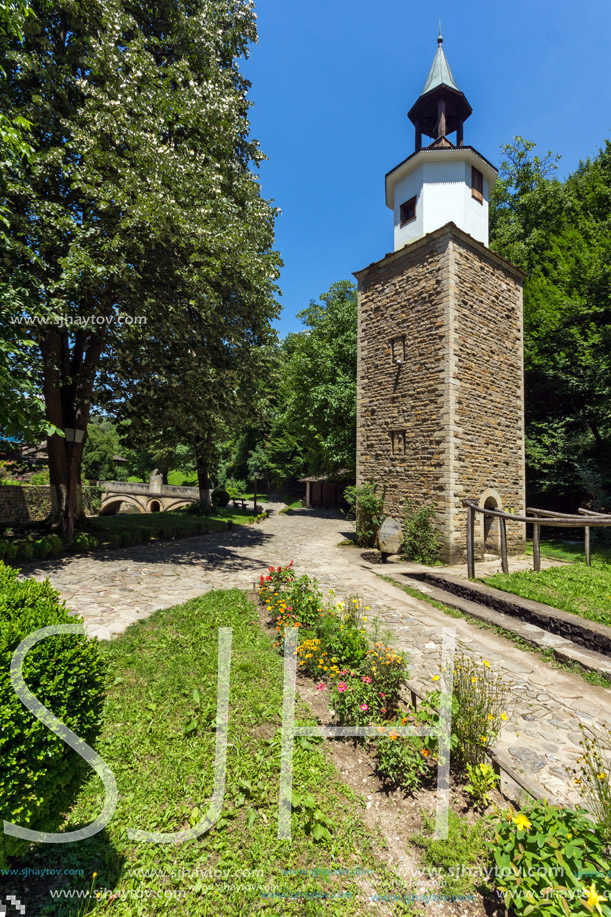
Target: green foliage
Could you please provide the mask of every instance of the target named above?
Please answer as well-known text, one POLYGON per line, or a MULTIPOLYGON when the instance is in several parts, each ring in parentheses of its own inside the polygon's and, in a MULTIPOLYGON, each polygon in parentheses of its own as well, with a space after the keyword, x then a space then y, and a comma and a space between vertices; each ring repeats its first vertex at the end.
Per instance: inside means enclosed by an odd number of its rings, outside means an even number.
POLYGON ((596 820, 607 845, 611 848, 611 729, 595 733, 588 733, 584 725, 580 724, 582 735, 580 743, 583 752, 579 760, 579 770, 575 776, 575 782, 587 808, 596 820))
POLYGON ((355 467, 356 427, 357 296, 355 287, 349 280, 333 283, 328 291, 299 314, 306 327, 302 332, 289 334, 282 347, 282 361, 279 385, 278 415, 274 425, 274 436, 284 431, 295 438, 295 444, 303 453, 309 473, 326 473, 355 467))
POLYGON ((346 488, 344 496, 350 508, 352 517, 356 519, 356 542, 359 546, 368 547, 374 547, 380 527, 385 518, 383 508, 384 503, 385 487, 382 494, 378 494, 379 485, 372 481, 360 486, 353 486, 346 488))
POLYGON ((466 768, 467 775, 469 779, 469 783, 465 785, 464 789, 472 798, 476 806, 486 808, 490 803, 490 794, 496 789, 500 779, 491 766, 483 761, 475 765, 467 764, 466 768))
MULTIPOLYGON (((429 750, 419 736, 409 737, 402 737, 391 728, 388 735, 375 740, 376 771, 383 781, 394 787, 400 787, 408 792, 412 792, 429 781, 436 774, 436 769, 431 767, 429 750)), ((400 726, 405 723, 405 719, 399 719, 395 725, 400 726)))
POLYGON ((611 197, 611 144, 608 140, 595 159, 584 161, 562 184, 554 176, 556 156, 537 157, 532 143, 518 138, 504 149, 507 155, 491 198, 491 246, 526 271, 524 295, 527 458, 529 489, 554 507, 563 501, 572 512, 580 502, 589 502, 595 508, 606 508, 611 498, 611 481, 607 460, 611 430, 611 330, 611 246, 609 204, 611 197))
POLYGON ((505 891, 505 903, 517 917, 587 917, 595 913, 609 917, 611 909, 601 900, 598 909, 595 904, 596 896, 601 895, 606 899, 611 899, 611 865, 602 855, 604 844, 600 829, 593 824, 582 810, 565 809, 548 805, 545 801, 537 803, 514 816, 510 815, 497 824, 494 837, 494 855, 496 866, 496 885, 505 891))
MULTIPOLYGON (((28 711, 14 692, 9 679, 10 664, 13 653, 21 641, 40 628, 56 624, 77 623, 81 620, 70 614, 48 581, 17 580, 17 571, 0 564, 0 708, 3 727, 0 736, 0 754, 3 763, 0 778, 0 808, 4 819, 35 830, 57 830, 62 821, 66 807, 87 770, 82 758, 77 755, 28 711)), ((92 744, 99 731, 105 670, 97 642, 74 636, 51 637, 36 646, 28 655, 24 664, 25 682, 41 703, 52 711, 60 720, 88 743, 92 744)), ((0 838, 0 861, 27 850, 29 843, 3 834, 0 838)))
POLYGON ((212 493, 211 498, 213 506, 218 507, 225 507, 229 504, 230 500, 230 494, 223 488, 216 488, 212 493))
POLYGON ((300 623, 306 627, 316 627, 321 616, 324 603, 323 595, 315 578, 311 578, 306 574, 291 582, 286 592, 286 603, 288 608, 294 609, 300 623))
POLYGON ((84 445, 81 469, 84 478, 98 480, 120 480, 120 473, 127 474, 122 469, 118 469, 113 457, 121 452, 119 436, 115 424, 108 420, 100 417, 93 417, 88 426, 87 437, 84 445))
MULTIPOLYGON (((58 429, 87 424, 91 405, 106 404, 115 417, 132 423, 129 435, 133 449, 188 442, 191 447, 205 445, 203 463, 211 460, 211 438, 218 425, 237 416, 255 401, 255 382, 261 370, 261 351, 276 339, 270 321, 279 314, 274 292, 279 260, 272 250, 275 210, 262 198, 256 172, 264 155, 249 134, 247 88, 237 63, 256 39, 256 16, 248 0, 171 5, 146 2, 135 7, 118 0, 94 0, 86 4, 32 0, 32 14, 23 21, 19 35, 0 30, 0 57, 6 66, 0 113, 31 121, 30 140, 37 153, 26 162, 9 162, 0 175, 0 204, 9 215, 0 273, 3 319, 0 388, 12 367, 30 366, 30 377, 17 376, 23 404, 39 402, 44 391, 46 415, 58 429)), ((68 475, 70 452, 62 436, 51 436, 49 446, 58 517, 70 534, 71 509, 78 504, 78 492, 68 475)))
POLYGON ((433 564, 439 560, 440 537, 435 525, 435 519, 437 508, 436 503, 419 505, 409 498, 404 503, 403 541, 402 552, 408 560, 414 561, 424 564, 433 564))
POLYGON ((527 571, 519 573, 504 574, 500 573, 486 578, 486 583, 504 591, 547 604, 587 619, 611 626, 611 565, 594 559, 590 568, 583 563, 578 563, 549 568, 538 572, 527 571))
POLYGON ((337 680, 332 683, 329 702, 335 718, 340 725, 364 726, 373 723, 378 723, 385 718, 386 709, 378 687, 372 680, 358 672, 352 672, 342 668, 337 680))
POLYGON ((473 766, 486 761, 486 753, 495 742, 503 722, 508 718, 504 712, 508 693, 508 689, 501 676, 495 675, 486 659, 479 662, 463 654, 455 656, 453 683, 453 701, 452 732, 457 736, 456 751, 459 764, 465 767, 469 764, 473 766))
POLYGON ((489 838, 490 832, 487 824, 483 819, 471 824, 468 819, 457 814, 450 809, 448 813, 448 839, 434 839, 434 818, 426 816, 424 820, 424 833, 411 838, 412 842, 422 849, 422 866, 437 867, 440 871, 440 891, 448 896, 471 894, 477 886, 481 884, 481 877, 489 856, 489 838))

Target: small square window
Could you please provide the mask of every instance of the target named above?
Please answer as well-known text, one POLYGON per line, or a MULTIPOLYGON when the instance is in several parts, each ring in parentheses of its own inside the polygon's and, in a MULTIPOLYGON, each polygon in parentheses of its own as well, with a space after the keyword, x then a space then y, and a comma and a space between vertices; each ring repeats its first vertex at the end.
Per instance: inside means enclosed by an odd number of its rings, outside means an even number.
POLYGON ((395 430, 390 433, 391 439, 391 451, 393 456, 404 456, 406 452, 406 445, 405 430, 395 430))
POLYGON ((396 337, 391 340, 391 355, 393 364, 401 365, 405 360, 405 337, 404 335, 396 337))
POLYGON ((483 175, 480 170, 472 166, 472 176, 471 180, 472 190, 472 197, 477 200, 481 204, 483 204, 483 175))
POLYGON ((415 196, 400 205, 400 225, 402 226, 416 219, 416 204, 417 198, 415 196))

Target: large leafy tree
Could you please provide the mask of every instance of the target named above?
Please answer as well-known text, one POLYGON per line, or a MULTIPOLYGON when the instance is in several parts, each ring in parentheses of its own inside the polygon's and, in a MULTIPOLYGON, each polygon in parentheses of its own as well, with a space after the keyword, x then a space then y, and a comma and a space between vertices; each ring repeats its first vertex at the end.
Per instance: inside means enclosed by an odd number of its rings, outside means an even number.
POLYGON ((126 377, 126 367, 147 364, 131 380, 144 382, 148 396, 160 377, 179 387, 181 372, 172 340, 186 347, 190 328, 196 331, 188 346, 199 363, 213 366, 234 318, 239 326, 256 287, 268 304, 277 266, 270 252, 274 212, 261 197, 253 172, 262 155, 249 136, 247 86, 236 63, 256 37, 254 12, 246 0, 158 0, 141 3, 111 0, 34 0, 21 37, 3 34, 1 40, 7 87, 2 105, 30 121, 34 154, 22 169, 7 169, 2 185, 2 201, 9 215, 8 244, 0 279, 12 293, 14 307, 28 314, 24 334, 39 350, 38 370, 48 424, 69 434, 53 433, 48 442, 54 518, 68 538, 83 515, 80 489, 81 435, 71 430, 86 431, 95 383, 101 363, 112 363, 118 380, 126 377), (159 364, 158 377, 143 354, 149 346, 159 364), (175 359, 174 374, 168 372, 167 359, 175 359))
POLYGON ((312 301, 299 315, 306 327, 304 331, 289 335, 283 345, 284 372, 281 380, 279 423, 282 428, 295 436, 303 449, 310 472, 331 472, 356 466, 356 370, 357 348, 357 296, 355 286, 349 281, 341 281, 333 284, 318 302, 312 301))
POLYGON ((534 154, 534 144, 518 139, 509 147, 493 199, 491 246, 527 271, 524 293, 527 438, 527 458, 530 490, 557 507, 560 500, 571 506, 585 498, 604 505, 611 491, 611 471, 607 459, 611 433, 611 183, 611 146, 608 141, 595 159, 584 162, 563 184, 553 174, 554 159, 549 155, 541 160, 534 154))

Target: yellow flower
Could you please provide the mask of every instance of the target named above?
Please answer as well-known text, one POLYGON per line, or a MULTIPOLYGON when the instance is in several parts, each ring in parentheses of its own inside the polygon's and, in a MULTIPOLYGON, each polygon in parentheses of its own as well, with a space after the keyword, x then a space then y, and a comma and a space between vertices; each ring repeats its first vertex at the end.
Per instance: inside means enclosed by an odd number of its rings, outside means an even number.
POLYGON ((97 872, 94 872, 91 877, 95 879, 97 875, 97 872))
POLYGON ((507 721, 507 715, 505 713, 501 713, 500 716, 501 719, 505 721, 507 721))
POLYGON ((482 660, 484 666, 489 667, 490 667, 490 663, 486 660, 482 660))
POLYGON ((524 830, 528 830, 532 825, 531 821, 523 813, 519 813, 513 818, 513 822, 516 824, 519 831, 524 830))
POLYGON ((477 679, 476 675, 471 678, 471 683, 474 684, 476 683, 477 679))
POLYGON ((485 745, 487 742, 487 737, 484 735, 480 735, 480 739, 485 745))
POLYGON ((603 772, 600 773, 596 775, 598 780, 602 780, 606 778, 607 775, 603 772))
POLYGON ((369 620, 368 619, 367 616, 364 616, 363 619, 365 621, 369 620))
POLYGON ((438 681, 440 677, 439 675, 435 675, 431 677, 433 681, 438 681))
POLYGON ((492 721, 494 719, 493 715, 489 713, 487 718, 488 718, 489 721, 492 721))
POLYGON ((602 911, 600 904, 608 900, 597 892, 595 883, 592 883, 589 888, 584 888, 584 891, 587 896, 586 906, 597 911, 602 916, 602 911))

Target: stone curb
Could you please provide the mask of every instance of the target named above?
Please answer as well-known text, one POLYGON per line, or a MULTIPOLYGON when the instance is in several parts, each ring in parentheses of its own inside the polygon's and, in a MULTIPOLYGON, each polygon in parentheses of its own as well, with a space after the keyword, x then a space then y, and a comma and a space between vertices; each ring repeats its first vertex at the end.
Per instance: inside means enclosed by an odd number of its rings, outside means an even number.
MULTIPOLYGON (((476 583, 467 583, 447 574, 403 572, 393 567, 383 572, 400 585, 408 585, 426 596, 494 626, 500 627, 514 634, 536 648, 550 650, 559 661, 577 665, 587 671, 591 671, 611 678, 611 658, 604 654, 593 650, 533 622, 532 618, 537 619, 537 615, 530 612, 530 606, 537 606, 537 612, 544 621, 553 620, 557 614, 570 619, 571 625, 575 616, 529 600, 523 600, 524 606, 516 602, 515 607, 521 611, 519 615, 495 610, 502 601, 489 601, 508 595, 476 583), (441 581, 447 584, 444 588, 433 584, 441 581), (457 592, 450 591, 450 579, 457 592), (478 595, 476 600, 464 596, 469 595, 478 595), (480 587, 471 593, 471 587, 480 587), (545 615, 538 610, 543 608, 545 615)), ((583 628, 594 643, 599 628, 611 632, 611 628, 592 622, 586 622, 594 625, 593 629, 583 628)), ((379 565, 365 564, 376 572, 380 572, 379 565)), ((505 601, 506 606, 513 606, 514 601, 505 601)))

